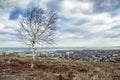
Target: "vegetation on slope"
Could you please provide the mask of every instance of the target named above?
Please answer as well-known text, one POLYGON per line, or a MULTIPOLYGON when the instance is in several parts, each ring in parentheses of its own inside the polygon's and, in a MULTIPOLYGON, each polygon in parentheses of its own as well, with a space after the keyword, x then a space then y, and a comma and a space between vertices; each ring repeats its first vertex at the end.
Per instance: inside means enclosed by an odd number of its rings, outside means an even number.
POLYGON ((33 70, 30 69, 31 58, 29 57, 22 57, 4 56, 0 56, 0 80, 14 80, 18 79, 19 80, 120 80, 120 63, 104 63, 98 62, 92 63, 94 62, 88 62, 76 60, 67 60, 59 59, 41 58, 37 58, 35 62, 35 66, 33 70))

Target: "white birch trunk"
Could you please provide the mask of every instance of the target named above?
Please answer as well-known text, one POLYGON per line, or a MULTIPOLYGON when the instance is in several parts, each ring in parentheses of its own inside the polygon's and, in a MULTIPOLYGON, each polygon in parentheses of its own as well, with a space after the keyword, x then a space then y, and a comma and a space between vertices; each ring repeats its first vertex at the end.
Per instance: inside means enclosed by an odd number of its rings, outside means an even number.
POLYGON ((35 47, 33 47, 32 55, 32 59, 34 62, 35 58, 35 47))
POLYGON ((35 55, 35 44, 33 44, 32 47, 32 58, 31 69, 35 68, 34 67, 35 55))

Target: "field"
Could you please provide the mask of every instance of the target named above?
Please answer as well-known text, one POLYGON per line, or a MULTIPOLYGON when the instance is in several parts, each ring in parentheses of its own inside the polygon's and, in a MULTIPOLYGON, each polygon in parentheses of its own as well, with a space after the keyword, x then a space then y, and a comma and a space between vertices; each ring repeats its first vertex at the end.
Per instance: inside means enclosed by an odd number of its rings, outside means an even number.
POLYGON ((41 58, 36 58, 35 65, 34 69, 30 69, 31 58, 30 57, 26 57, 8 56, 0 56, 0 80, 120 80, 120 63, 98 62, 90 62, 75 60, 69 60, 59 59, 41 58))

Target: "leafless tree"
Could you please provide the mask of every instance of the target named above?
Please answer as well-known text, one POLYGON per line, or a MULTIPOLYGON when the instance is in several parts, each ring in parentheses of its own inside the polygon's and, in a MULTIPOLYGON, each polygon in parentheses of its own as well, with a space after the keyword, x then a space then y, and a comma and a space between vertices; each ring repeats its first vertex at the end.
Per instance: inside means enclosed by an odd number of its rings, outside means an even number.
POLYGON ((55 39, 56 26, 57 14, 53 11, 48 11, 38 7, 31 7, 33 8, 28 8, 26 11, 25 16, 22 17, 19 21, 19 29, 17 30, 18 32, 18 36, 21 40, 23 42, 27 45, 31 46, 32 48, 32 62, 31 67, 32 69, 34 65, 33 63, 35 59, 35 53, 36 47, 37 45, 41 45, 43 42, 49 44, 53 44, 55 39))

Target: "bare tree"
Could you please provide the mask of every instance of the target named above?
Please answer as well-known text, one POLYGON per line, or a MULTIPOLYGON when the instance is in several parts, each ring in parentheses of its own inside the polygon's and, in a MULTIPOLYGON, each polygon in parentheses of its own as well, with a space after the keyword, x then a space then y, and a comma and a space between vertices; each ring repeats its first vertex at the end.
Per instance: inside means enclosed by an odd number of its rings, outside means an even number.
POLYGON ((33 63, 35 59, 35 54, 36 46, 42 44, 43 42, 49 44, 53 44, 54 42, 56 29, 56 25, 57 15, 54 11, 49 11, 41 9, 43 8, 35 7, 31 7, 33 8, 28 8, 25 14, 26 15, 22 17, 19 21, 19 27, 21 27, 17 30, 18 32, 18 36, 21 40, 23 42, 27 45, 31 46, 32 48, 32 62, 31 67, 32 69, 34 65, 33 63))

